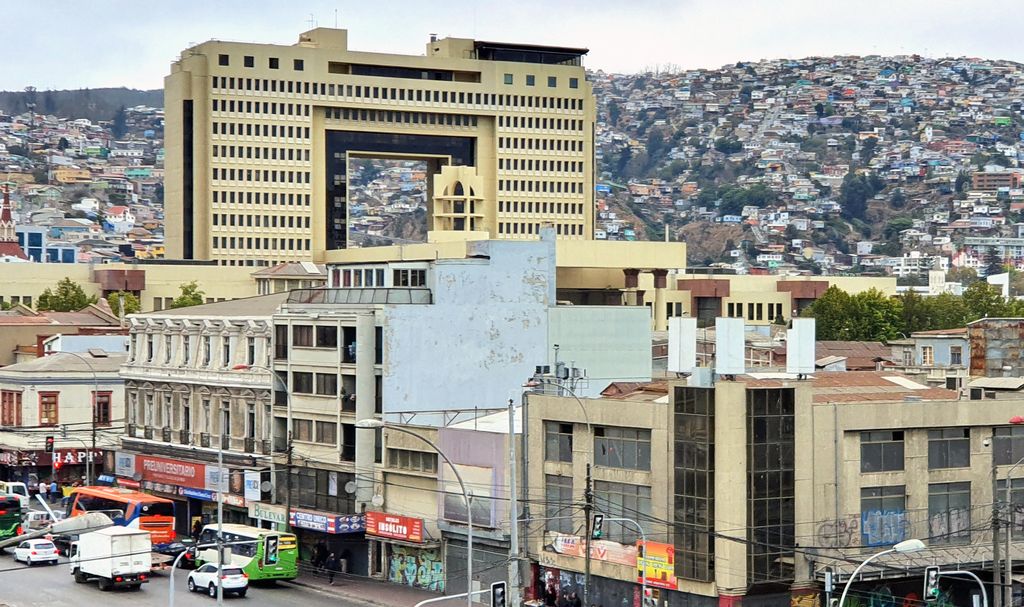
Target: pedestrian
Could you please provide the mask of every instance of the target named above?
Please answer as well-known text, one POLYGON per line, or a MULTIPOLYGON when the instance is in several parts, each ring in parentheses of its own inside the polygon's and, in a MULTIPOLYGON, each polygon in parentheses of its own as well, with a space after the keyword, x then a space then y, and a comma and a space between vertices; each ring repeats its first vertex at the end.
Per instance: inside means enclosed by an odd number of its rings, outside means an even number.
POLYGON ((334 585, 334 578, 339 568, 339 562, 334 552, 331 552, 326 561, 325 566, 327 570, 329 585, 334 585))
POLYGON ((37 487, 39 498, 44 501, 47 501, 47 496, 49 485, 44 480, 40 480, 37 487))
POLYGON ((582 607, 582 601, 575 591, 570 594, 569 601, 569 607, 582 607))
POLYGON ((201 534, 202 530, 201 518, 196 517, 193 522, 191 531, 191 535, 194 540, 198 540, 201 534))
POLYGON ((314 547, 312 557, 312 563, 318 573, 323 571, 324 563, 327 557, 328 551, 326 543, 321 540, 317 542, 314 547))
POLYGON ((59 499, 59 489, 58 484, 55 477, 51 481, 49 489, 50 495, 50 500, 55 500, 59 499))

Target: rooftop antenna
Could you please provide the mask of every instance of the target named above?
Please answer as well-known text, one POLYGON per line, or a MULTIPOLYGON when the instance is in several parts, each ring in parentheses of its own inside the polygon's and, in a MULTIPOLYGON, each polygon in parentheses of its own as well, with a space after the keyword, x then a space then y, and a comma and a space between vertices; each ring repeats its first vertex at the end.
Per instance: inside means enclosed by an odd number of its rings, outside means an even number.
POLYGON ((338 10, 339 9, 335 8, 334 13, 334 28, 337 29, 338 27, 338 10))
POLYGON ((314 29, 316 26, 316 21, 313 13, 309 13, 309 18, 308 20, 310 29, 314 29))

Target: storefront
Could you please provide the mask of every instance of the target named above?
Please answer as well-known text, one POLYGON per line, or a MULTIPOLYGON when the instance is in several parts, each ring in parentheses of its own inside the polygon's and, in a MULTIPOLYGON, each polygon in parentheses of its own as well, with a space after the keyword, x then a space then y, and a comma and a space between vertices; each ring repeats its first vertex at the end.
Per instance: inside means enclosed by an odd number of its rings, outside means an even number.
POLYGON ((286 530, 289 521, 288 512, 284 506, 262 503, 255 501, 248 501, 248 513, 250 520, 250 525, 254 526, 282 531, 286 530))
POLYGON ((365 516, 356 514, 343 515, 295 509, 289 511, 289 523, 298 539, 301 559, 308 562, 312 560, 316 547, 320 546, 321 551, 325 554, 334 553, 342 563, 341 567, 344 572, 360 575, 368 575, 368 564, 367 543, 364 536, 365 526, 365 516))
POLYGON ((92 453, 92 463, 96 465, 91 477, 96 480, 102 473, 104 468, 104 451, 99 449, 92 450, 84 449, 58 449, 52 454, 42 450, 27 450, 7 449, 0 452, 0 466, 3 470, 0 474, 0 479, 35 484, 41 479, 46 480, 56 479, 59 485, 83 484, 87 479, 88 463, 92 453))
POLYGON ((424 542, 423 531, 423 519, 369 511, 365 513, 366 521, 366 536, 370 543, 371 575, 383 578, 393 583, 430 590, 441 593, 445 590, 443 551, 439 542, 424 542))

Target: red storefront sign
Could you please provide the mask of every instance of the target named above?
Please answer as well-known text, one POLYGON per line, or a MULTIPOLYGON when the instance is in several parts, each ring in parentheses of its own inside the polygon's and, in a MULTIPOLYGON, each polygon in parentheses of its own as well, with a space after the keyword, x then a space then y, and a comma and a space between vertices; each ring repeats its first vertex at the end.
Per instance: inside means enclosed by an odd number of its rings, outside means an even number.
POLYGON ((418 543, 423 542, 423 519, 368 511, 366 511, 366 534, 418 543))
POLYGON ((137 457, 136 469, 142 476, 144 480, 172 485, 176 485, 194 488, 205 488, 205 466, 201 464, 141 455, 137 457))
MULTIPOLYGON (((75 465, 84 464, 89 461, 89 449, 58 449, 53 457, 54 461, 58 461, 65 465, 75 465)), ((92 450, 92 461, 102 463, 104 455, 104 451, 99 449, 92 450)))

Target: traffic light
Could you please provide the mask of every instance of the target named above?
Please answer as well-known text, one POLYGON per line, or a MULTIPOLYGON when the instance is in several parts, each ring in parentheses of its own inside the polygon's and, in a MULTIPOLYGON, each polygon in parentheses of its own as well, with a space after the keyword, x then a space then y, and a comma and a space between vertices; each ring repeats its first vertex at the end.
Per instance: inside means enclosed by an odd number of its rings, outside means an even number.
POLYGON ((506 595, 507 585, 505 581, 499 581, 491 584, 491 607, 507 607, 507 593, 506 595))
POLYGON ((924 581, 924 591, 923 595, 924 601, 929 602, 937 601, 940 593, 939 584, 939 572, 940 570, 938 566, 929 566, 925 568, 924 581))
POLYGON ((54 472, 59 471, 62 466, 62 462, 58 459, 55 459, 52 463, 52 468, 54 472))
POLYGON ((592 539, 601 539, 603 535, 603 528, 604 514, 596 514, 593 516, 592 527, 592 534, 591 535, 592 539))
POLYGON ((279 559, 279 536, 268 536, 265 541, 265 548, 264 546, 265 556, 264 561, 269 565, 276 564, 279 559))
POLYGON ((649 588, 645 588, 644 590, 643 607, 656 607, 657 603, 653 595, 653 589, 649 588))
POLYGON ((49 453, 53 453, 54 449, 54 436, 50 435, 45 437, 45 452, 49 453))

